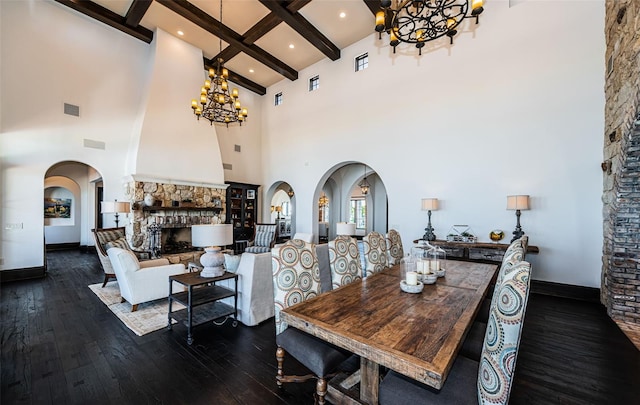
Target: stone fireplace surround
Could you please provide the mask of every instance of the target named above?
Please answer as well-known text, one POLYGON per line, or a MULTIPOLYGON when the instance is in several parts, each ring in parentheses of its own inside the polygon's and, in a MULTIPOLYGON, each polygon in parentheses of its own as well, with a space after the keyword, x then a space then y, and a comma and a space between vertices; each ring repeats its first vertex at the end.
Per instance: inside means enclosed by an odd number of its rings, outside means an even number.
MULTIPOLYGON (((125 194, 132 205, 132 221, 126 228, 127 238, 135 249, 152 251, 150 227, 154 223, 164 230, 170 230, 183 236, 190 237, 190 233, 182 230, 190 228, 192 224, 225 223, 225 211, 226 191, 224 187, 219 188, 189 185, 171 184, 149 181, 137 181, 133 180, 125 183, 125 194), (143 200, 146 194, 152 195, 155 200, 154 207, 146 207, 143 200), (184 206, 174 206, 176 203, 184 206)), ((169 256, 178 256, 169 259, 173 262, 181 262, 197 260, 200 254, 195 255, 191 252, 169 256)), ((165 232, 165 241, 169 232, 165 232)), ((190 244, 190 239, 184 242, 190 244)))

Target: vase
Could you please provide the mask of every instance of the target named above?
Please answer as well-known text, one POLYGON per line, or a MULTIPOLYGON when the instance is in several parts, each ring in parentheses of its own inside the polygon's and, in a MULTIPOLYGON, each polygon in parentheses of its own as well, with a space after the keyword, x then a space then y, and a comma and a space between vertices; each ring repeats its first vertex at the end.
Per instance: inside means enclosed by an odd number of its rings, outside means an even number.
POLYGON ((145 206, 152 207, 155 201, 155 200, 154 196, 150 194, 146 194, 144 197, 144 202, 145 206))

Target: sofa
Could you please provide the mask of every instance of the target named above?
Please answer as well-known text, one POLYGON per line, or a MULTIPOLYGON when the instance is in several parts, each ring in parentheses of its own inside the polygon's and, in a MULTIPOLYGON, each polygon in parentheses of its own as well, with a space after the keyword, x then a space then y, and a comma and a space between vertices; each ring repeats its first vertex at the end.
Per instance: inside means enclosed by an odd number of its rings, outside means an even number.
MULTIPOLYGON (((114 269, 119 286, 122 298, 132 305, 132 312, 137 310, 138 304, 163 298, 167 298, 169 294, 169 286, 168 277, 172 275, 181 274, 186 272, 186 267, 182 264, 169 264, 168 259, 158 259, 139 262, 136 256, 132 251, 125 249, 113 247, 107 250, 107 254, 114 269)), ((183 291, 185 288, 174 282, 173 292, 183 291)))
MULTIPOLYGON (((269 318, 274 316, 271 253, 252 253, 246 252, 241 255, 239 264, 235 272, 238 274, 238 320, 247 326, 254 326, 269 318)), ((223 280, 217 284, 232 289, 234 288, 234 280, 223 280)), ((233 297, 223 300, 226 304, 233 305, 233 297)))

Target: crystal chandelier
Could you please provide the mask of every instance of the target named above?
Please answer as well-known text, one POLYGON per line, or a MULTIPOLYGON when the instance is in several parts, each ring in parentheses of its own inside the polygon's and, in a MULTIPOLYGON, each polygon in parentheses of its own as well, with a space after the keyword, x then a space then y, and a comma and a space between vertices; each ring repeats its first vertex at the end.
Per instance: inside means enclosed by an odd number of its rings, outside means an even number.
MULTIPOLYGON (((208 73, 209 79, 205 80, 203 87, 201 88, 200 101, 201 107, 194 98, 191 103, 191 107, 198 120, 201 116, 210 121, 211 125, 214 123, 223 123, 227 125, 237 122, 241 125, 248 115, 248 110, 241 106, 238 96, 238 89, 234 88, 229 92, 228 75, 228 71, 224 66, 224 62, 222 58, 218 58, 216 62, 215 69, 211 68, 208 73)), ((222 0, 220 2, 220 31, 222 31, 222 0)), ((222 39, 219 37, 219 43, 220 53, 222 50, 222 39)))
POLYGON ((415 44, 421 56, 421 49, 427 41, 435 40, 445 35, 450 38, 450 43, 453 43, 453 37, 457 32, 457 28, 465 18, 476 18, 476 25, 483 10, 483 0, 381 0, 381 9, 376 15, 376 22, 375 29, 381 38, 383 32, 389 33, 390 43, 395 53, 396 46, 401 42, 415 44), (467 14, 469 10, 469 1, 471 1, 471 13, 467 14))

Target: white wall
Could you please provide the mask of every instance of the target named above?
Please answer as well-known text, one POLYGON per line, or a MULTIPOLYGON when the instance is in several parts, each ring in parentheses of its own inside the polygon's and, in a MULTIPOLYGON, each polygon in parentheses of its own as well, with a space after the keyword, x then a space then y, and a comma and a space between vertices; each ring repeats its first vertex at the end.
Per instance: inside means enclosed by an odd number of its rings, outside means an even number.
POLYGON ((75 243, 80 243, 82 203, 80 186, 72 180, 68 178, 60 176, 49 177, 45 182, 44 198, 58 198, 71 200, 71 209, 70 218, 44 218, 45 232, 45 244, 75 243))
MULTIPOLYGON (((190 99, 198 96, 205 73, 201 70, 193 88, 186 78, 182 87, 160 91, 154 86, 150 101, 146 91, 150 85, 162 84, 164 75, 176 66, 166 62, 167 58, 185 62, 181 68, 188 69, 191 61, 182 56, 192 53, 185 42, 165 37, 164 61, 156 62, 154 47, 55 2, 36 0, 0 1, 0 58, 3 62, 0 77, 1 98, 0 119, 0 192, 2 241, 0 247, 0 270, 43 266, 43 217, 44 177, 48 168, 61 161, 75 161, 89 165, 102 175, 105 200, 124 199, 123 183, 133 174, 184 179, 196 183, 230 180, 258 183, 260 179, 260 98, 240 88, 241 102, 249 107, 249 121, 240 128, 211 128, 207 122, 197 122, 191 111, 190 99), (151 147, 150 153, 141 152, 142 160, 137 160, 147 106, 152 103, 151 114, 157 114, 162 105, 172 105, 179 101, 184 109, 170 107, 162 116, 170 123, 174 121, 202 139, 185 141, 184 134, 170 126, 148 127, 150 133, 141 145, 151 147), (164 144, 174 150, 175 156, 169 159, 154 153, 153 148, 164 144), (221 160, 233 164, 233 170, 222 173, 206 167, 212 162, 219 166, 221 160), (64 102, 80 106, 80 117, 63 115, 64 102), (104 143, 104 149, 83 147, 85 139, 104 143), (216 131, 224 140, 215 152, 216 131), (234 144, 242 144, 242 153, 233 153, 234 144), (181 93, 190 95, 184 100, 176 101, 181 93)), ((114 226, 113 216, 106 216, 104 227, 114 226)), ((81 234, 87 235, 93 224, 89 222, 81 234)))
POLYGON ((305 79, 281 82, 269 88, 263 112, 263 185, 284 179, 296 190, 297 229, 311 229, 315 220, 313 208, 329 171, 344 161, 361 161, 375 168, 389 195, 389 225, 399 229, 406 248, 424 233, 428 215, 419 209, 421 197, 439 197, 442 207, 431 216, 436 234, 443 239, 454 224, 468 224, 482 241, 489 241, 488 232, 497 228, 505 230, 509 237, 515 226, 515 212, 505 210, 507 194, 530 194, 532 209, 522 213, 521 223, 532 244, 540 247, 539 255, 530 255, 535 279, 599 288, 602 244, 601 195, 601 172, 604 95, 604 6, 602 1, 546 1, 509 3, 489 1, 474 33, 460 32, 453 47, 443 46, 420 57, 398 53, 394 56, 384 40, 378 42, 376 33, 342 51, 342 58, 335 62, 324 60, 298 74, 302 79, 320 74, 321 89, 309 93, 305 79), (353 67, 354 57, 369 52, 369 69, 355 73, 353 67), (273 107, 273 96, 283 91, 283 105, 273 107), (281 160, 283 143, 287 145, 287 163, 281 160))

